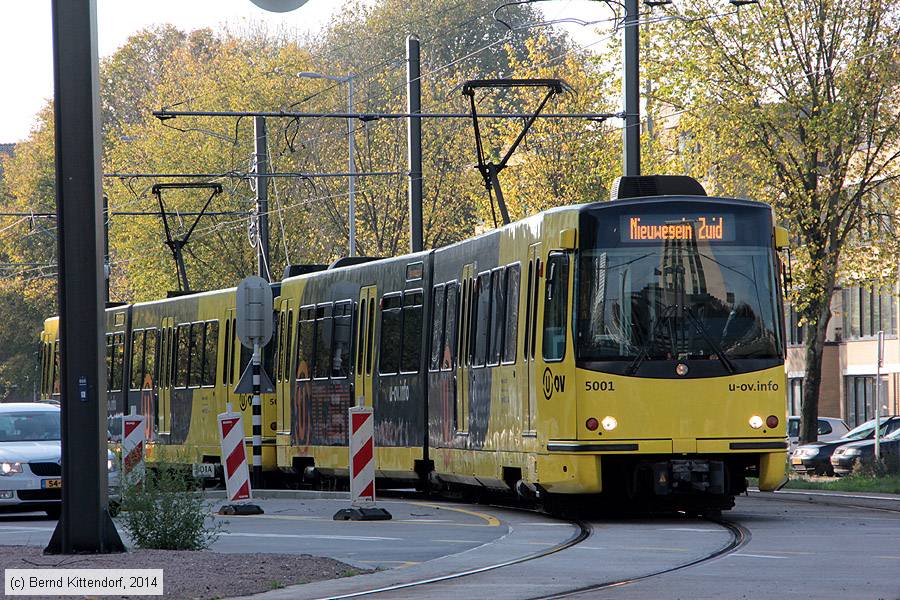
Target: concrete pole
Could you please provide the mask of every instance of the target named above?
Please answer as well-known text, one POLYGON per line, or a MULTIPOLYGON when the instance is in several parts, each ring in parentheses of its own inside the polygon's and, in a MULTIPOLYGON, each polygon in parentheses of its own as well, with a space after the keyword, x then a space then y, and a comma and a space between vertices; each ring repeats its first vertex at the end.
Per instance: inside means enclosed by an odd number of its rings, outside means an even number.
POLYGON ((123 552, 124 547, 108 512, 108 502, 106 369, 104 360, 105 336, 104 292, 102 279, 103 225, 102 221, 101 148, 99 101, 96 0, 52 0, 53 35, 56 197, 57 206, 61 367, 61 455, 62 501, 60 518, 45 552, 59 554, 123 552))
POLYGON ((270 260, 269 244, 268 197, 268 165, 266 121, 264 117, 258 116, 254 118, 255 142, 255 169, 257 190, 256 197, 258 247, 258 275, 266 280, 270 281, 268 274, 272 268, 270 260))
MULTIPOLYGON (((355 193, 356 180, 355 147, 355 126, 354 119, 348 117, 349 181, 349 256, 356 256, 356 216, 355 193)), ((351 75, 347 78, 348 90, 348 114, 353 114, 354 94, 353 79, 351 75)))
POLYGON ((628 176, 640 176, 640 105, 639 82, 639 47, 638 0, 624 0, 625 9, 623 61, 624 65, 623 88, 625 120, 625 126, 623 132, 623 175, 628 176))
MULTIPOLYGON (((423 250, 423 232, 422 209, 423 190, 422 171, 422 140, 421 117, 408 117, 409 208, 411 252, 418 252, 423 250)), ((408 113, 412 114, 421 113, 420 47, 419 38, 410 34, 407 38, 407 65, 408 113)))

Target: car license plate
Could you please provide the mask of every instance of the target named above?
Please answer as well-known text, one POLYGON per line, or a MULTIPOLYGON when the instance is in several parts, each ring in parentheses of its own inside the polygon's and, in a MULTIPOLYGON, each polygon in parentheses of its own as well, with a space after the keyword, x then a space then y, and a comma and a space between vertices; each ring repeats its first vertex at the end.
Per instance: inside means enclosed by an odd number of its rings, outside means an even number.
POLYGON ((56 489, 61 488, 61 479, 46 479, 42 481, 42 488, 47 489, 56 489))
POLYGON ((791 460, 791 464, 796 465, 802 465, 802 459, 798 458, 792 458, 791 460))
POLYGON ((192 465, 192 472, 194 477, 199 478, 215 478, 215 469, 216 465, 211 463, 204 463, 198 464, 196 463, 192 465))

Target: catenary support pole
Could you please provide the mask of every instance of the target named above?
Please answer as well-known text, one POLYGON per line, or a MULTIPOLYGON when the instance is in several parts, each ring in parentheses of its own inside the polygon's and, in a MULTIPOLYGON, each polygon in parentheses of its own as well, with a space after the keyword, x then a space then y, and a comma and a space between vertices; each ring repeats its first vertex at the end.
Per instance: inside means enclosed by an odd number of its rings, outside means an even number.
POLYGON ((624 27, 624 39, 623 58, 624 66, 623 87, 625 122, 623 130, 623 175, 628 176, 640 176, 640 106, 639 83, 639 25, 638 0, 624 0, 625 14, 623 23, 624 27))
POLYGON ((102 269, 103 234, 100 165, 101 146, 98 83, 96 0, 53 0, 52 5, 54 69, 54 121, 59 273, 58 296, 60 315, 61 370, 61 437, 62 505, 60 518, 45 552, 57 554, 121 552, 125 550, 108 512, 107 499, 106 371, 101 347, 105 347, 102 269))
POLYGON ((269 247, 268 198, 268 163, 266 118, 257 115, 254 119, 255 141, 255 166, 254 171, 257 176, 256 209, 257 213, 258 241, 257 251, 258 263, 258 275, 270 282, 269 274, 271 270, 269 247))
POLYGON ((261 349, 259 344, 254 344, 252 359, 252 439, 252 455, 253 459, 252 463, 253 467, 252 472, 252 485, 253 489, 260 489, 262 484, 262 455, 261 434, 262 430, 261 403, 261 397, 260 393, 261 387, 260 373, 261 357, 261 349))
POLYGON ((884 356, 884 331, 878 331, 877 336, 877 352, 876 373, 874 389, 875 395, 874 399, 875 409, 875 427, 874 438, 875 442, 874 451, 876 460, 880 460, 881 456, 880 440, 881 436, 880 428, 881 404, 881 371, 883 366, 884 356))
MULTIPOLYGON (((422 140, 421 117, 411 116, 408 120, 409 202, 410 236, 411 252, 417 252, 423 250, 422 201, 423 197, 422 164, 422 140)), ((408 114, 421 114, 420 41, 415 35, 408 35, 407 40, 407 68, 408 114)))
MULTIPOLYGON (((349 256, 356 256, 356 215, 355 190, 356 184, 355 143, 355 127, 354 120, 348 118, 348 168, 349 176, 348 180, 349 192, 349 256)), ((348 93, 348 113, 353 113, 354 93, 354 86, 353 75, 347 77, 348 93)))

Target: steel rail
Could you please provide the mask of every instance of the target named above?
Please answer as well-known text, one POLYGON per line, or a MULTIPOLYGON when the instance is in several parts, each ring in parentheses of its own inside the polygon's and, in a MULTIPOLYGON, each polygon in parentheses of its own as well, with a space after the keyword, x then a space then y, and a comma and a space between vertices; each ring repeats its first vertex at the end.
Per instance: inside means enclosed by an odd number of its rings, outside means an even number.
POLYGON ((534 598, 550 600, 573 597, 605 589, 620 587, 658 576, 667 574, 685 569, 717 559, 737 551, 748 543, 751 537, 750 531, 742 525, 728 521, 716 519, 705 519, 723 527, 732 534, 732 538, 728 544, 704 556, 676 566, 631 578, 609 581, 586 586, 573 590, 552 595, 542 595, 534 598))
POLYGON ((578 532, 567 540, 540 551, 520 557, 484 566, 439 576, 414 581, 332 596, 325 596, 318 600, 342 600, 419 587, 466 577, 499 569, 543 558, 570 548, 586 540, 592 533, 591 524, 579 521, 562 520, 577 527, 578 532))

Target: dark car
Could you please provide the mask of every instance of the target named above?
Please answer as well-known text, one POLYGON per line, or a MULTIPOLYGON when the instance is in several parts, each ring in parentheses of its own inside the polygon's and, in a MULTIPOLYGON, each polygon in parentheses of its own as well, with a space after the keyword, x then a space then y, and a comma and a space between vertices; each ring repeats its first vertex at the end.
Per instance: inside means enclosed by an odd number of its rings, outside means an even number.
MULTIPOLYGON (((834 473, 840 476, 848 474, 852 471, 857 461, 873 461, 875 454, 875 442, 874 438, 843 445, 833 453, 830 460, 834 473)), ((880 448, 881 458, 896 458, 900 453, 900 429, 896 429, 891 433, 883 437, 880 441, 880 448)))
MULTIPOLYGON (((820 475, 833 475, 834 471, 830 460, 834 452, 843 445, 850 443, 874 438, 875 424, 874 419, 862 424, 853 429, 837 440, 829 442, 817 442, 799 446, 793 453, 791 457, 792 468, 799 473, 812 473, 820 475)), ((894 416, 881 417, 881 435, 885 436, 900 429, 900 417, 894 416)))

